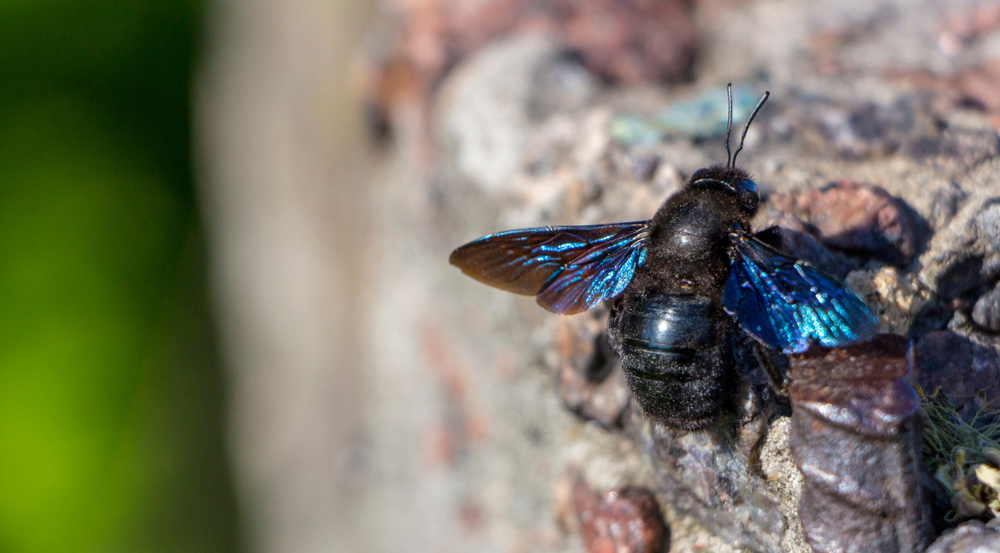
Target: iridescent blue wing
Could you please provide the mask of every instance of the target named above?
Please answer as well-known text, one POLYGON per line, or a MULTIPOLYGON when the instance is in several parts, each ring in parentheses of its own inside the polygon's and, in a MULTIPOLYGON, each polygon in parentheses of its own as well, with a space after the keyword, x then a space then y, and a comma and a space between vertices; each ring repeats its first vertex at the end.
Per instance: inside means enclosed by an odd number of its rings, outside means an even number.
POLYGON ((841 284, 836 278, 803 261, 788 257, 752 236, 737 232, 732 235, 733 266, 723 294, 723 308, 736 318, 742 329, 761 342, 785 353, 802 353, 813 341, 831 348, 869 339, 878 331, 878 322, 862 299, 841 284))
POLYGON ((450 262, 475 279, 501 289, 523 295, 536 295, 538 304, 551 311, 562 314, 573 314, 589 310, 602 301, 619 295, 632 279, 635 271, 644 261, 648 234, 648 220, 604 225, 549 227, 515 230, 489 235, 460 247, 451 254, 450 262))

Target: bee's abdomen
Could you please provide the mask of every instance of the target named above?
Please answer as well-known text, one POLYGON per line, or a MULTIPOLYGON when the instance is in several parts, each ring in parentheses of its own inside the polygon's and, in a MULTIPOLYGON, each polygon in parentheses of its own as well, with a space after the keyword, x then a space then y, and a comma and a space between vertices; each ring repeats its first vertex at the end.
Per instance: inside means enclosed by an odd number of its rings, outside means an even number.
POLYGON ((609 333, 613 345, 620 355, 627 380, 638 402, 647 416, 672 427, 694 429, 706 426, 715 419, 728 389, 733 360, 727 333, 728 316, 707 298, 691 295, 654 294, 645 294, 639 301, 623 301, 609 322, 609 333))

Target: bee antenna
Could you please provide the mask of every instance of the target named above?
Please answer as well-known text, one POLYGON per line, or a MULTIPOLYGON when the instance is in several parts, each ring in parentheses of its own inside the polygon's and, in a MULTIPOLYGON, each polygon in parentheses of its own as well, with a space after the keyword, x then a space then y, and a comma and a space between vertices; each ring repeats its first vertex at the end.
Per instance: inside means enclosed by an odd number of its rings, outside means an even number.
POLYGON ((728 167, 732 167, 733 161, 730 149, 730 140, 733 118, 732 84, 730 82, 727 86, 728 104, 728 112, 727 135, 725 144, 727 152, 727 161, 728 167))
POLYGON ((740 142, 735 152, 732 157, 730 164, 731 168, 735 163, 736 157, 743 147, 745 138, 749 127, 756 115, 768 98, 770 93, 769 91, 765 91, 764 95, 754 109, 743 129, 740 142))

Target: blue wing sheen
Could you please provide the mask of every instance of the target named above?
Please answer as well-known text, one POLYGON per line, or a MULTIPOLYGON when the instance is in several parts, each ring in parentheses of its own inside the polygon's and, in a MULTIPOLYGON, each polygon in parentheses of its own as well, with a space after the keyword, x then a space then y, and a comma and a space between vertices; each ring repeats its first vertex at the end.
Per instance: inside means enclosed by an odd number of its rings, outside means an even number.
POLYGON ((452 253, 450 261, 468 275, 487 284, 512 292, 527 295, 536 295, 539 305, 559 314, 573 314, 591 309, 599 303, 622 293, 632 279, 636 269, 645 261, 648 221, 602 225, 547 227, 508 231, 487 236, 458 248, 452 253))
POLYGON ((870 339, 878 330, 878 321, 861 298, 845 287, 834 277, 803 261, 788 257, 750 235, 739 233, 733 236, 734 263, 723 294, 723 305, 726 311, 735 317, 745 331, 762 343, 786 353, 802 353, 814 342, 830 348, 870 339))

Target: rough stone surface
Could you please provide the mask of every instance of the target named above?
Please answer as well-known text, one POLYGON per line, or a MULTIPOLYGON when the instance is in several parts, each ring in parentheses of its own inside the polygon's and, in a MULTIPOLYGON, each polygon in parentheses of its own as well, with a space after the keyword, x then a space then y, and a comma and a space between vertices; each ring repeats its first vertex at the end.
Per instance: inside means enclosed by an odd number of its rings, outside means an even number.
POLYGON ((822 188, 798 192, 788 192, 771 196, 768 200, 769 207, 796 215, 825 245, 860 256, 873 257, 905 267, 914 255, 919 237, 916 223, 905 203, 891 196, 880 187, 849 181, 838 181, 822 188))
MULTIPOLYGON (((980 191, 969 195, 970 185, 954 185, 953 175, 972 172, 990 156, 975 154, 954 161, 944 149, 918 163, 909 141, 928 136, 944 141, 950 138, 921 124, 908 131, 917 134, 893 138, 895 146, 870 148, 861 167, 839 164, 844 152, 811 147, 791 115, 804 112, 786 105, 782 113, 790 127, 775 131, 776 119, 761 115, 762 130, 752 147, 766 152, 759 184, 776 192, 767 196, 763 218, 770 214, 785 227, 783 248, 840 276, 872 302, 890 331, 919 336, 946 326, 961 307, 923 278, 950 262, 952 245, 928 240, 939 259, 921 252, 928 242, 922 232, 957 232, 965 220, 979 220, 984 233, 989 233, 989 214, 964 212, 980 191), (938 183, 922 193, 951 202, 950 207, 934 206, 902 183, 907 172, 938 183), (826 189, 808 192, 810 184, 835 182, 826 189), (906 262, 921 256, 911 269, 906 262)), ((698 148, 691 139, 676 137, 656 143, 620 142, 608 132, 616 111, 601 102, 551 114, 541 121, 528 116, 498 120, 489 114, 512 112, 504 104, 552 92, 530 79, 510 97, 475 93, 476 88, 497 79, 516 81, 508 66, 501 71, 475 70, 481 60, 500 55, 489 48, 445 84, 437 112, 444 138, 440 166, 441 187, 467 182, 491 200, 497 223, 490 225, 459 213, 454 221, 471 230, 452 245, 496 230, 552 224, 583 224, 648 218, 665 196, 680 186, 686 174, 713 161, 713 147, 698 148), (463 143, 484 143, 477 135, 507 132, 500 125, 516 128, 526 137, 519 161, 500 171, 489 156, 463 157, 463 143), (485 100, 478 112, 488 115, 470 135, 464 122, 462 97, 485 100)), ((803 488, 775 483, 796 480, 792 459, 775 454, 774 445, 790 427, 779 424, 783 407, 767 386, 758 387, 763 371, 745 375, 746 411, 760 414, 711 431, 690 433, 668 430, 641 420, 629 402, 616 361, 608 356, 603 331, 604 311, 536 324, 564 406, 581 418, 613 432, 622 432, 647 452, 653 481, 671 528, 700 527, 728 543, 756 551, 807 551, 797 508, 803 488), (767 468, 763 470, 763 447, 769 447, 767 468)), ((859 524, 886 540, 885 548, 898 546, 908 528, 914 536, 927 527, 924 517, 897 525, 865 515, 852 519, 859 511, 816 487, 809 488, 806 501, 842 510, 840 520, 859 524)), ((862 439, 858 448, 896 468, 873 486, 884 492, 894 479, 906 478, 900 487, 914 491, 914 475, 900 468, 912 460, 915 430, 906 429, 906 444, 888 438, 875 447, 862 439)), ((495 51, 508 53, 528 74, 537 71, 548 45, 532 51, 518 41, 497 44, 495 51)), ((548 317, 526 300, 517 300, 522 321, 540 321, 548 317)), ((978 150, 973 134, 957 133, 969 137, 968 152, 990 151, 990 139, 978 150)), ((920 104, 906 103, 908 117, 919 115, 920 104)), ((988 273, 970 281, 969 290, 977 289, 988 273)), ((468 197, 468 188, 455 190, 454 198, 468 197)), ((856 428, 843 431, 838 440, 847 441, 856 428)), ((684 533, 671 532, 672 543, 684 533)), ((875 420, 862 409, 863 420, 875 420)))
POLYGON ((672 499, 670 503, 677 512, 693 518, 729 544, 756 551, 779 551, 788 527, 777 501, 752 465, 744 449, 734 441, 732 432, 728 429, 718 428, 694 432, 669 429, 644 421, 639 430, 644 447, 651 450, 651 462, 656 473, 659 490, 672 499))
POLYGON ((955 298, 983 284, 1000 278, 1000 197, 984 195, 969 199, 946 228, 935 234, 920 260, 923 268, 920 274, 922 280, 935 292, 947 299, 955 298))
POLYGON ((597 309, 577 317, 567 317, 557 321, 556 338, 559 360, 559 393, 565 407, 585 419, 595 421, 608 430, 620 425, 622 416, 629 403, 629 394, 619 360, 611 348, 605 331, 608 314, 605 309, 597 309))
POLYGON ((789 526, 782 540, 781 549, 785 551, 810 551, 809 546, 802 529, 798 514, 803 483, 802 474, 795 466, 790 447, 791 429, 791 416, 781 416, 772 421, 760 449, 760 466, 768 489, 779 502, 779 507, 789 526))
POLYGON ((518 40, 502 42, 490 47, 456 70, 439 94, 439 101, 449 108, 441 111, 436 123, 438 143, 448 154, 442 163, 453 164, 465 182, 497 191, 510 184, 525 163, 523 145, 528 140, 534 124, 548 114, 532 112, 532 107, 556 103, 563 110, 570 110, 586 101, 592 93, 593 82, 588 79, 539 80, 540 77, 571 71, 573 62, 561 56, 553 42, 539 35, 518 40))
MULTIPOLYGON (((881 157, 900 151, 906 152, 913 149, 913 144, 930 144, 924 148, 936 147, 937 143, 932 119, 918 97, 901 97, 890 103, 885 104, 859 99, 842 100, 804 95, 775 113, 775 120, 768 130, 777 131, 775 138, 786 139, 793 134, 799 136, 807 148, 832 153, 844 159, 860 159, 881 157)), ((879 201, 871 207, 880 208, 879 201)))
POLYGON ((964 415, 970 415, 981 408, 986 403, 1000 397, 1000 355, 995 348, 975 343, 968 337, 952 331, 935 331, 923 336, 915 345, 916 357, 915 378, 927 395, 939 394, 951 398, 956 409, 964 415))
MULTIPOLYGON (((471 239, 509 228, 646 219, 695 170, 725 160, 722 138, 679 133, 625 141, 609 131, 622 116, 643 118, 733 79, 773 94, 750 131, 739 163, 751 172, 765 196, 759 225, 771 214, 786 228, 785 250, 839 275, 873 305, 885 330, 913 338, 920 363, 914 375, 925 390, 937 381, 962 389, 980 384, 990 371, 970 372, 963 362, 986 364, 999 349, 973 306, 996 285, 1000 271, 995 212, 1000 186, 997 135, 983 112, 943 102, 885 77, 890 68, 927 59, 948 62, 935 48, 936 24, 925 1, 903 9, 880 1, 867 5, 764 1, 706 10, 704 56, 690 87, 654 90, 600 85, 599 74, 578 77, 588 66, 564 55, 558 41, 522 35, 491 41, 447 72, 433 97, 434 164, 428 172, 414 169, 420 133, 403 142, 393 188, 378 199, 388 206, 379 221, 389 229, 376 250, 382 262, 378 304, 373 310, 373 386, 381 406, 373 420, 377 490, 371 511, 398 506, 385 523, 421 528, 415 550, 580 551, 587 539, 572 513, 574 473, 594 491, 639 486, 655 496, 669 530, 670 551, 810 551, 805 535, 832 529, 825 521, 799 516, 800 496, 845 521, 827 535, 872 534, 887 547, 924 522, 898 502, 914 493, 913 473, 901 469, 913 461, 914 411, 876 402, 904 390, 897 374, 854 392, 872 393, 853 405, 860 424, 836 423, 804 404, 793 410, 757 368, 741 376, 736 417, 706 432, 679 432, 642 420, 622 384, 620 370, 605 350, 601 310, 564 319, 543 311, 532 301, 483 287, 445 264, 449 250, 471 239), (883 467, 864 482, 854 503, 802 479, 788 449, 807 417, 832 444, 851 444, 883 467), (854 515, 880 501, 906 521, 854 515), (392 462, 400 441, 407 444, 406 462, 392 462), (906 32, 883 33, 887 25, 905 24, 906 32), (873 438, 883 423, 897 430, 873 438), (838 213, 831 227, 821 218, 838 213), (967 383, 952 377, 965 369, 967 383)), ((845 394, 824 398, 829 406, 851 401, 845 394)), ((830 390, 850 390, 842 381, 830 390)))
POLYGON ((982 521, 975 520, 966 522, 955 528, 946 532, 928 548, 926 553, 991 553, 1000 550, 1000 527, 995 520, 986 526, 982 521))
POLYGON ((573 485, 572 491, 573 501, 584 544, 588 553, 661 553, 667 535, 662 513, 653 494, 647 490, 635 487, 624 487, 601 494, 594 491, 582 480, 577 480, 573 485))
POLYGON ((806 353, 792 356, 789 392, 792 403, 791 452, 804 478, 799 514, 806 537, 815 552, 920 552, 929 544, 932 531, 929 506, 924 498, 922 482, 919 406, 917 394, 909 380, 908 341, 905 337, 881 334, 866 343, 838 349, 815 347, 806 353))
POLYGON ((994 288, 981 296, 977 299, 972 312, 972 319, 979 325, 986 330, 996 333, 1000 332, 1000 282, 994 288))
POLYGON ((827 248, 813 233, 809 227, 795 214, 782 211, 770 205, 763 216, 764 220, 763 227, 776 226, 781 227, 782 246, 781 250, 787 254, 805 260, 822 269, 841 278, 859 267, 845 255, 827 248))
POLYGON ((387 14, 369 37, 359 78, 367 96, 370 122, 377 131, 385 133, 392 125, 392 112, 407 103, 430 105, 439 84, 457 64, 495 42, 513 35, 534 34, 547 36, 568 54, 572 53, 595 75, 612 82, 635 84, 681 80, 689 74, 697 48, 697 37, 693 22, 693 3, 689 0, 667 0, 656 2, 601 0, 489 0, 478 2, 411 2, 391 0, 384 2, 387 14))

